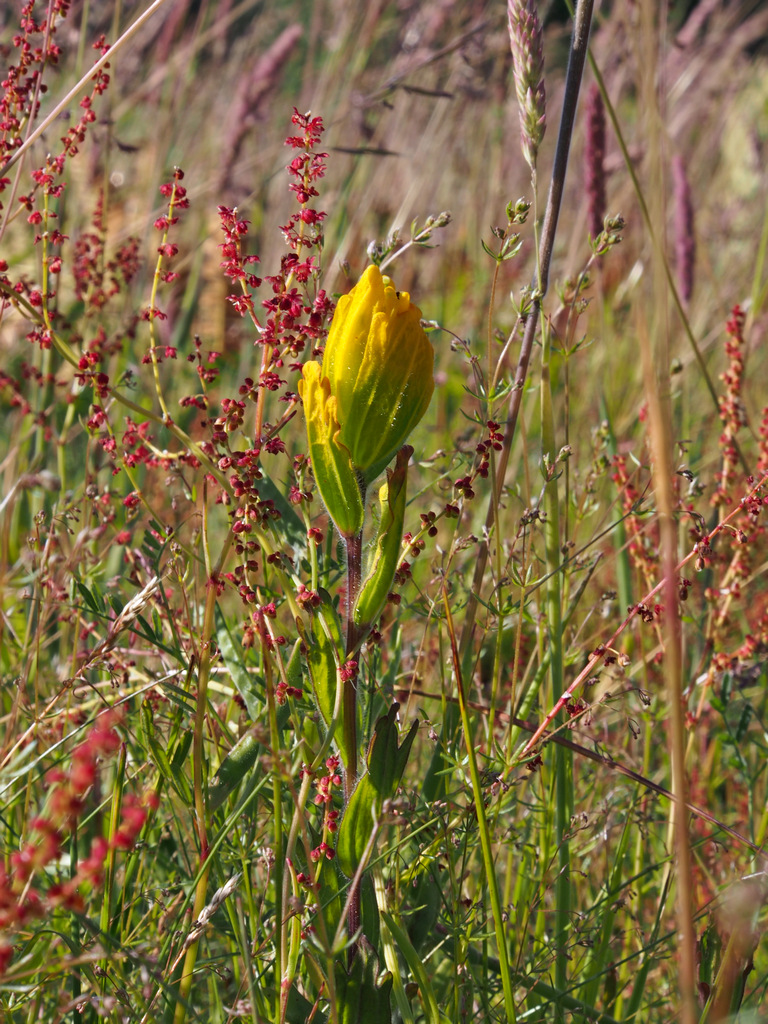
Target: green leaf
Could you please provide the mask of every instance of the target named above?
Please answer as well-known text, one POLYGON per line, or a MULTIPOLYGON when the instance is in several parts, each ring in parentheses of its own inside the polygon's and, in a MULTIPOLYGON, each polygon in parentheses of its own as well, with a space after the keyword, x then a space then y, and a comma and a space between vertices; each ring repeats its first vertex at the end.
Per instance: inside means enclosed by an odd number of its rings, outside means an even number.
POLYGON ((328 593, 321 590, 322 603, 313 615, 313 634, 305 638, 308 650, 307 659, 311 686, 315 702, 326 726, 332 722, 336 701, 338 678, 338 669, 344 650, 341 631, 341 625, 328 593))
POLYGON ((181 798, 187 803, 191 802, 192 794, 188 779, 181 770, 179 765, 172 763, 163 744, 158 738, 155 728, 152 706, 150 700, 144 700, 141 705, 140 712, 142 728, 144 737, 154 763, 163 778, 168 781, 181 798))
POLYGON ((367 773, 358 782, 347 805, 337 834, 336 851, 336 859, 344 873, 349 877, 353 877, 363 856, 374 827, 376 815, 378 794, 367 773))
POLYGON ((193 737, 193 732, 187 729, 183 731, 176 744, 171 761, 171 766, 174 771, 180 770, 186 761, 190 746, 191 746, 193 737))
POLYGON ((152 614, 154 626, 152 626, 144 615, 138 614, 132 624, 132 631, 147 641, 153 646, 175 657, 179 657, 179 651, 177 647, 172 647, 164 640, 162 623, 156 610, 154 608, 152 614))
POLYGON ((380 976, 378 959, 373 948, 363 936, 358 944, 357 952, 348 972, 338 961, 336 967, 336 1010, 339 1024, 390 1024, 391 1019, 390 999, 393 979, 387 974, 380 976))
POLYGON ((396 720, 399 704, 394 702, 387 714, 379 718, 374 728, 374 733, 370 744, 367 758, 369 774, 374 787, 382 802, 394 796, 403 774, 414 738, 418 729, 418 721, 414 721, 402 744, 398 747, 398 731, 396 720))
POLYGON ((377 720, 367 757, 368 771, 360 780, 351 795, 339 828, 336 849, 338 862, 347 876, 352 877, 360 864, 385 801, 394 797, 403 774, 409 753, 418 728, 418 722, 414 721, 402 744, 398 747, 398 731, 396 721, 399 704, 394 703, 387 714, 377 720))
POLYGON ((306 1024, 306 1021, 310 1019, 312 1009, 312 1005, 298 990, 295 986, 292 986, 288 995, 285 1019, 288 1024, 306 1024))
POLYGON ((147 555, 150 562, 155 566, 160 555, 163 545, 151 530, 152 527, 162 536, 166 531, 154 521, 150 523, 150 529, 145 529, 141 545, 142 551, 147 555))
POLYGON ((106 612, 105 602, 101 595, 97 593, 93 593, 81 580, 75 578, 75 583, 78 590, 83 598, 88 609, 100 616, 104 616, 106 612))
POLYGON ((330 725, 333 715, 337 682, 337 669, 333 646, 328 637, 320 630, 316 635, 308 653, 308 667, 312 691, 315 702, 326 726, 330 725))
POLYGON ((400 927, 391 914, 382 909, 381 914, 395 942, 406 961, 418 985, 426 1013, 427 1024, 444 1024, 446 1019, 440 1014, 438 1006, 429 977, 422 961, 410 941, 405 931, 400 927))
POLYGON ((158 684, 168 696, 169 700, 182 710, 189 719, 193 718, 195 713, 195 709, 193 705, 189 703, 189 693, 166 680, 161 680, 158 684))

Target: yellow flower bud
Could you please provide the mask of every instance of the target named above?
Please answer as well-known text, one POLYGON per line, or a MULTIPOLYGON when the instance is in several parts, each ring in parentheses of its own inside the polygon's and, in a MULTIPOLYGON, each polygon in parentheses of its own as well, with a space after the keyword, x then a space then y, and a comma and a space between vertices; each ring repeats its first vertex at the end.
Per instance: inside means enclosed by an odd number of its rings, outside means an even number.
POLYGON ((382 276, 377 266, 369 266, 353 289, 339 300, 333 319, 322 362, 322 375, 330 382, 330 392, 336 399, 341 442, 349 450, 353 465, 368 484, 383 471, 426 412, 433 390, 434 351, 420 323, 421 311, 411 303, 409 293, 398 292, 390 279, 382 276))
POLYGON ((343 536, 351 536, 350 529, 362 520, 360 494, 348 496, 348 509, 343 496, 350 479, 360 479, 363 489, 383 472, 427 410, 433 391, 434 351, 420 323, 421 314, 406 292, 398 292, 390 279, 382 275, 377 266, 369 266, 349 293, 341 298, 336 307, 321 366, 312 362, 305 364, 299 388, 304 402, 310 451, 317 485, 328 510, 343 536), (349 460, 348 471, 340 466, 345 457, 349 460))

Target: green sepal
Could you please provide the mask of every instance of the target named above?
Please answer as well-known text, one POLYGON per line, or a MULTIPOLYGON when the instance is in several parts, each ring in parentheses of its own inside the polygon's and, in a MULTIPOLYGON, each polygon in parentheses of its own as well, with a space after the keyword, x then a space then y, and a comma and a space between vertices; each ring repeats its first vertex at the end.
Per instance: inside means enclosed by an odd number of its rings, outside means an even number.
POLYGON ((354 609, 354 621, 357 626, 368 626, 378 617, 387 599, 400 559, 407 487, 407 467, 414 448, 405 444, 398 452, 394 470, 387 470, 387 482, 379 489, 379 499, 381 508, 379 526, 372 558, 354 609))
POLYGON ((331 396, 328 378, 322 378, 320 363, 308 362, 303 369, 303 379, 300 384, 306 419, 309 453, 317 487, 328 512, 341 535, 348 538, 358 535, 363 528, 364 512, 362 496, 349 451, 340 440, 340 427, 337 416, 336 398, 331 396))
POLYGON ((239 739, 220 764, 217 772, 210 784, 208 794, 208 803, 210 810, 214 811, 218 809, 227 798, 253 768, 263 750, 262 745, 256 737, 256 730, 252 727, 239 739))

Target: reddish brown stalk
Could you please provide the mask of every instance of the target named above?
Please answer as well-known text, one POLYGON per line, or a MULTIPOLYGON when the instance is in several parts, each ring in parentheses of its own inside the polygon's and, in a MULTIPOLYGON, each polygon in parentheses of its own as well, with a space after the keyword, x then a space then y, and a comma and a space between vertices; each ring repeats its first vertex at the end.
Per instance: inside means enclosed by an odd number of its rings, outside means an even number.
POLYGON ((693 291, 695 256, 694 213, 690 186, 683 158, 678 153, 672 160, 674 211, 674 239, 676 271, 681 300, 687 306, 690 301, 693 291))
POLYGON ((592 238, 596 239, 603 230, 606 207, 605 154, 605 107, 598 85, 594 82, 588 91, 586 105, 585 188, 588 201, 588 227, 592 238))
POLYGON ((653 453, 653 473, 659 518, 663 598, 663 625, 664 673, 669 713, 667 725, 669 751, 672 767, 673 804, 670 821, 674 836, 677 889, 677 927, 680 939, 678 950, 678 980, 682 1024, 694 1024, 696 1018, 696 939, 693 919, 691 854, 689 833, 688 782, 685 767, 685 728, 682 686, 682 627, 678 594, 679 571, 676 564, 678 539, 673 488, 674 470, 671 457, 672 439, 668 390, 661 385, 654 368, 656 357, 642 319, 639 324, 639 336, 646 382, 653 453))

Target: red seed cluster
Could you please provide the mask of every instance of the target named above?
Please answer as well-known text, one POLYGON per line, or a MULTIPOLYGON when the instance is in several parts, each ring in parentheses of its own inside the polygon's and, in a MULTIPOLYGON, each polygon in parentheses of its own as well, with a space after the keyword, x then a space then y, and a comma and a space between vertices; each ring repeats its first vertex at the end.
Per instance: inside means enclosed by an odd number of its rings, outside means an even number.
POLYGON ((606 176, 605 171, 606 131, 605 107, 598 84, 593 83, 587 92, 586 105, 585 186, 588 203, 588 226, 591 237, 596 240, 603 230, 606 207, 606 176))
MULTIPOLYGON (((96 120, 94 102, 106 89, 110 81, 106 63, 93 75, 91 92, 80 101, 81 115, 61 139, 61 150, 49 155, 44 166, 32 170, 30 186, 15 198, 28 223, 40 229, 34 238, 34 245, 42 250, 43 282, 30 280, 22 274, 14 280, 9 274, 7 261, 0 259, 0 313, 13 306, 31 326, 26 335, 28 341, 44 350, 51 349, 54 331, 64 320, 56 302, 56 282, 62 268, 61 248, 68 239, 56 226, 57 215, 55 207, 65 188, 63 176, 69 160, 77 154, 89 128, 96 120)), ((3 194, 11 185, 12 177, 4 173, 40 111, 41 96, 48 90, 42 79, 43 68, 58 63, 60 49, 55 38, 61 21, 68 13, 69 3, 60 0, 49 4, 44 20, 34 18, 34 2, 30 0, 21 9, 20 30, 11 40, 18 56, 17 62, 9 67, 0 92, 0 211, 4 210, 3 194)), ((135 263, 135 252, 130 240, 105 273, 112 274, 118 266, 128 272, 135 263)), ((93 46, 103 55, 110 49, 102 36, 93 46)))
POLYGON ((133 280, 139 270, 139 241, 134 237, 130 237, 118 247, 113 256, 108 256, 106 249, 106 229, 103 219, 103 192, 97 198, 92 220, 92 230, 84 232, 78 236, 73 245, 72 266, 76 296, 84 305, 89 313, 105 308, 113 297, 118 295, 123 287, 133 280))
MULTIPOLYGON (((322 223, 326 214, 316 209, 317 183, 324 175, 326 154, 317 150, 323 131, 322 119, 294 111, 291 123, 299 130, 285 141, 294 153, 287 169, 299 208, 281 228, 289 250, 281 259, 278 273, 261 277, 254 272, 260 258, 247 252, 248 221, 234 208, 220 206, 218 213, 224 236, 221 266, 226 277, 238 287, 228 298, 238 315, 249 318, 253 325, 260 366, 240 383, 236 397, 224 397, 219 414, 209 419, 210 437, 201 447, 227 477, 227 488, 218 491, 216 500, 229 506, 237 553, 252 566, 257 566, 254 555, 258 545, 253 532, 267 529, 281 517, 272 500, 261 498, 262 457, 287 455, 287 447, 280 435, 281 426, 289 420, 299 400, 293 383, 303 364, 300 357, 320 354, 334 305, 324 291, 316 287, 319 271, 318 252, 322 245, 322 223), (288 405, 288 411, 275 426, 266 421, 269 400, 288 405), (263 287, 272 293, 259 300, 257 293, 263 287)), ((304 456, 293 461, 295 481, 290 485, 289 502, 299 507, 311 501, 312 492, 305 484, 309 463, 304 456)), ((256 568, 231 575, 245 605, 257 603, 256 568)), ((258 642, 271 649, 274 641, 265 635, 257 616, 245 622, 244 642, 249 647, 258 642)), ((295 595, 299 606, 315 608, 321 599, 314 589, 301 583, 295 595)), ((265 565, 280 568, 292 565, 292 557, 279 550, 266 557, 265 565)), ((308 538, 315 543, 322 542, 322 530, 308 526, 308 538)), ((279 692, 280 700, 290 695, 284 686, 279 692)))

